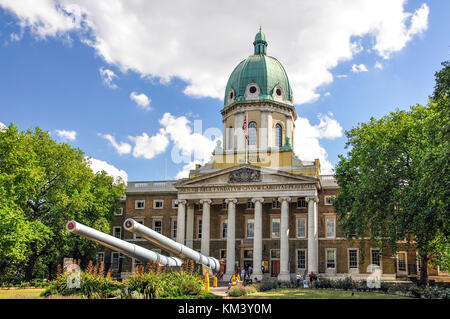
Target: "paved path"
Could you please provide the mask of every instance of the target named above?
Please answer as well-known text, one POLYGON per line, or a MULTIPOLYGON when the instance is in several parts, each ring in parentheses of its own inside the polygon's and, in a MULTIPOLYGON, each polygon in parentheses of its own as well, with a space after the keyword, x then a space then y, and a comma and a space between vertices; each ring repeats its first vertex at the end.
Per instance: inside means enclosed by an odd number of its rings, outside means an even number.
POLYGON ((211 287, 210 290, 210 292, 216 295, 221 296, 224 298, 227 298, 228 296, 228 292, 227 294, 228 287, 224 286, 226 287, 219 287, 215 288, 211 287))

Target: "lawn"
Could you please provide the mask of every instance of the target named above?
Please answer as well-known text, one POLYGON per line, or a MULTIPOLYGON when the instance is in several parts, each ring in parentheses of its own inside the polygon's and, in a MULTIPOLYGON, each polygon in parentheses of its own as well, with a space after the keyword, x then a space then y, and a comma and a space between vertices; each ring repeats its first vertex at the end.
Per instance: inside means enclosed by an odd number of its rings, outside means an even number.
POLYGON ((30 288, 31 289, 0 289, 0 299, 34 299, 41 298, 39 294, 45 290, 46 289, 42 288, 38 288, 34 289, 30 288))
POLYGON ((353 297, 351 291, 347 291, 312 289, 277 289, 264 292, 259 292, 240 297, 240 299, 251 299, 255 298, 260 299, 410 299, 410 298, 401 296, 384 294, 380 293, 370 292, 359 292, 355 291, 353 297))

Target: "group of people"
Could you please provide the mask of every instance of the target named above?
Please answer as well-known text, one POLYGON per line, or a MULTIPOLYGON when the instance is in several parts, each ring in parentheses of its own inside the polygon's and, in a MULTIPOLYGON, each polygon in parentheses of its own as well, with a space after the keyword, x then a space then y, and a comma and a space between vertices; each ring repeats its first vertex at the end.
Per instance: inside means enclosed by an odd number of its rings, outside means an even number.
POLYGON ((316 279, 317 281, 317 275, 315 274, 311 271, 312 272, 308 275, 309 279, 309 282, 307 278, 308 277, 303 278, 303 277, 300 272, 297 272, 296 279, 297 287, 301 287, 302 282, 303 284, 303 288, 308 288, 313 287, 313 283, 316 279))
POLYGON ((250 265, 239 268, 238 268, 236 272, 236 276, 239 274, 241 281, 251 280, 250 279, 251 274, 252 276, 253 271, 253 267, 250 265))

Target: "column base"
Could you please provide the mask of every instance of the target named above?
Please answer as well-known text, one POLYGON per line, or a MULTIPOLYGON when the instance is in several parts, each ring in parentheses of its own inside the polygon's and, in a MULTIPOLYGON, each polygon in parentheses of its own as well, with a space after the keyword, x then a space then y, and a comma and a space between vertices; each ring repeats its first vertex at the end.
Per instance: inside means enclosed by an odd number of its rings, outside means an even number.
POLYGON ((262 281, 264 276, 262 273, 258 274, 253 273, 250 277, 253 281, 262 281))
POLYGON ((229 274, 225 273, 222 278, 222 281, 226 282, 230 282, 232 278, 233 274, 229 274))
POLYGON ((278 278, 277 276, 278 281, 285 281, 283 282, 289 281, 291 280, 290 275, 289 273, 279 273, 278 278))

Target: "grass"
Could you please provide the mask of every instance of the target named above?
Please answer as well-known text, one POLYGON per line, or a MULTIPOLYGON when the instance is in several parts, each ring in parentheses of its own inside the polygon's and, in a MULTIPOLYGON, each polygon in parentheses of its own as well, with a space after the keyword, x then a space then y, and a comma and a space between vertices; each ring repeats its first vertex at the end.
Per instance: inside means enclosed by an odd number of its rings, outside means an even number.
POLYGON ((0 299, 37 299, 41 298, 40 295, 45 289, 43 288, 32 288, 28 289, 0 289, 0 299))
POLYGON ((391 295, 373 292, 362 292, 354 291, 353 297, 351 291, 328 290, 312 289, 277 289, 264 292, 259 292, 240 297, 238 299, 409 299, 411 298, 395 295, 391 295))

